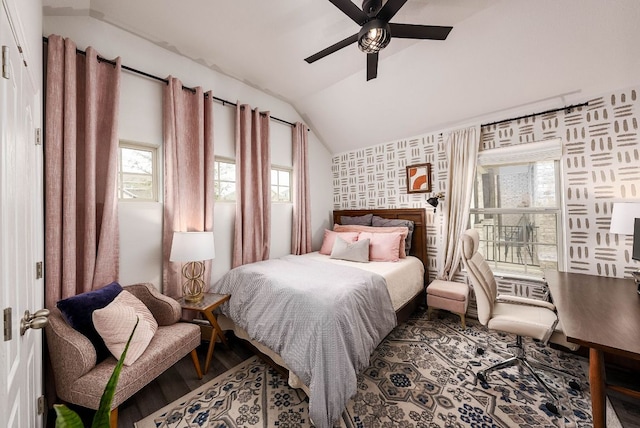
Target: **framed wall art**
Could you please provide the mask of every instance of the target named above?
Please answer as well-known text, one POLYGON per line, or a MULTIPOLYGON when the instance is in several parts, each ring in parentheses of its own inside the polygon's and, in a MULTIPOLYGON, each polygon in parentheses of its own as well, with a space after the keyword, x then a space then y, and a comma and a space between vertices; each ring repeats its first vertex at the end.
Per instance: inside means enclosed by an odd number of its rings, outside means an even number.
POLYGON ((410 165, 406 167, 407 187, 407 193, 424 193, 431 192, 432 188, 431 181, 431 164, 429 163, 410 165))

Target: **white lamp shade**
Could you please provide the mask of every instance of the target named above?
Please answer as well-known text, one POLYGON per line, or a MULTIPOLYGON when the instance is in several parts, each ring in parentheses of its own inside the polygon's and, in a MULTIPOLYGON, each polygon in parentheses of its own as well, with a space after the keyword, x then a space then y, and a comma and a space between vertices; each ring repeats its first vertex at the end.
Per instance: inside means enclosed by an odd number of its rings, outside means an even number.
POLYGON ((188 262, 208 260, 215 258, 214 236, 213 232, 174 232, 170 256, 170 261, 175 262, 188 262))
POLYGON ((611 233, 627 235, 633 235, 634 231, 634 218, 640 218, 640 202, 620 202, 613 204, 612 215, 611 219, 610 232, 611 233))

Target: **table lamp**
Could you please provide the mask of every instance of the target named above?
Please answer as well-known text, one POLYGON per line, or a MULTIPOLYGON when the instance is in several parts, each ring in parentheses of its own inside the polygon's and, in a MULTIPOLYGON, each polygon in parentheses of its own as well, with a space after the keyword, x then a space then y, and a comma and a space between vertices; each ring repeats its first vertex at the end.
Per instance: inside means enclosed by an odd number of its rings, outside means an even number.
MULTIPOLYGON (((613 205, 610 229, 610 233, 629 235, 633 235, 632 259, 636 260, 640 260, 640 202, 620 202, 613 205)), ((640 271, 634 271, 632 275, 638 288, 638 292, 640 295, 640 271)))
POLYGON ((185 262, 182 268, 182 273, 185 279, 182 290, 185 301, 190 302, 198 302, 202 300, 204 296, 204 290, 205 284, 203 278, 205 270, 204 260, 215 259, 214 232, 174 232, 170 256, 170 262, 185 262))

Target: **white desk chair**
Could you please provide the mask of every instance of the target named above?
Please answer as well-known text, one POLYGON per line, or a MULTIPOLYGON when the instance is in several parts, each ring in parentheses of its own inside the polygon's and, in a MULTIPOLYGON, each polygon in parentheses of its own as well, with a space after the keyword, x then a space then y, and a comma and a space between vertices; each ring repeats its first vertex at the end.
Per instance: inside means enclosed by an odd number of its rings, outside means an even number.
MULTIPOLYGON (((487 376, 490 372, 518 364, 529 371, 536 380, 549 394, 553 399, 554 403, 546 403, 548 411, 558 414, 557 404, 558 400, 557 394, 538 374, 532 366, 545 370, 549 370, 564 376, 574 377, 570 373, 527 358, 524 347, 522 337, 530 337, 547 344, 558 326, 558 319, 555 310, 555 306, 550 302, 514 296, 498 296, 496 280, 488 263, 478 251, 479 245, 479 234, 475 229, 466 230, 461 238, 462 248, 462 259, 476 296, 478 316, 480 322, 490 329, 516 335, 516 343, 508 346, 514 349, 514 356, 477 373, 477 378, 482 382, 487 383, 487 376)), ((572 380, 569 384, 573 389, 579 389, 580 385, 572 380)))

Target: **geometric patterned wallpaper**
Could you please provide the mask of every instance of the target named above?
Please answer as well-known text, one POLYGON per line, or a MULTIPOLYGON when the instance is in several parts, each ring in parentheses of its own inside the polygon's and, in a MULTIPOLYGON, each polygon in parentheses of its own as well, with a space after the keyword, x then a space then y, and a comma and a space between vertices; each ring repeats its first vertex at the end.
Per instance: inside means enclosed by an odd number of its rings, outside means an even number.
MULTIPOLYGON (((566 230, 566 258, 568 271, 614 277, 630 277, 630 272, 639 268, 638 263, 631 259, 632 238, 608 233, 613 201, 640 200, 640 140, 638 125, 640 118, 639 88, 635 87, 610 93, 588 101, 588 106, 508 122, 481 128, 481 150, 528 143, 553 138, 561 138, 563 142, 564 223, 566 230)), ((406 165, 428 162, 432 164, 433 193, 444 191, 447 163, 443 150, 444 138, 439 132, 404 140, 387 143, 336 155, 332 161, 333 191, 334 209, 421 207, 427 207, 429 270, 431 279, 436 271, 437 220, 426 201, 432 194, 406 194, 406 165)))
MULTIPOLYGON (((445 182, 446 158, 441 148, 443 143, 441 134, 433 134, 412 139, 383 144, 348 152, 334 156, 332 166, 334 209, 387 208, 414 208, 431 207, 426 201, 432 195, 427 193, 406 194, 406 165, 430 162, 432 169, 432 191, 437 192, 442 190, 445 182)), ((433 209, 427 209, 427 243, 429 276, 433 277, 436 271, 436 230, 433 209)))

